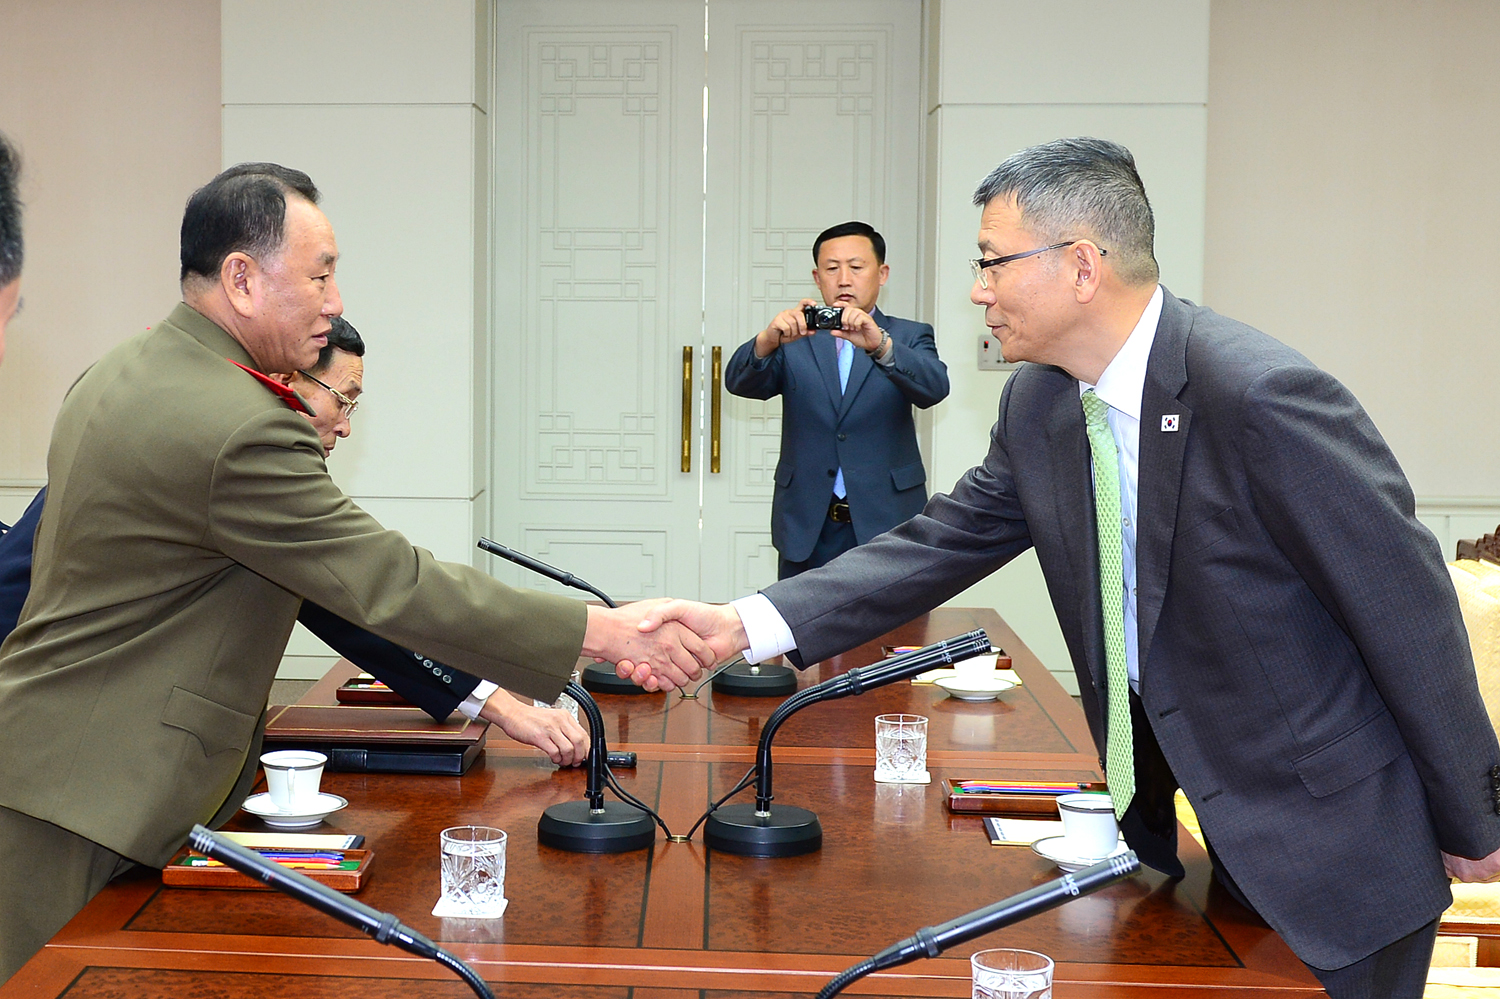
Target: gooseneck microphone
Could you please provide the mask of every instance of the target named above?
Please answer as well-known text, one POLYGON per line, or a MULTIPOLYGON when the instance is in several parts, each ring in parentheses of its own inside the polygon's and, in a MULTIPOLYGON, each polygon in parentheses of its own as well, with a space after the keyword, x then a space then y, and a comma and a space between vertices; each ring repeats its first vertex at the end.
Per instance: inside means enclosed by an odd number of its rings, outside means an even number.
POLYGON ((541 575, 548 577, 563 585, 589 592, 597 596, 610 608, 615 608, 619 605, 602 591, 592 585, 570 573, 486 538, 481 538, 477 544, 482 550, 501 557, 541 575))
POLYGON ((991 649, 989 638, 981 628, 866 667, 859 667, 790 696, 773 711, 762 728, 756 756, 756 803, 712 808, 705 818, 705 842, 713 849, 735 854, 762 857, 783 857, 804 854, 821 848, 822 829, 815 813, 792 805, 773 808, 771 741, 776 732, 792 714, 811 704, 853 695, 987 652, 991 649))
POLYGON ((940 924, 924 928, 838 975, 818 995, 818 999, 830 999, 854 981, 869 974, 921 958, 932 958, 951 947, 1046 911, 1110 885, 1140 870, 1140 862, 1132 850, 1079 871, 940 924))
POLYGON ((544 845, 572 852, 593 853, 615 853, 648 848, 655 842, 655 815, 613 780, 608 767, 608 754, 602 715, 592 696, 578 684, 569 682, 563 692, 576 701, 587 718, 590 732, 590 750, 588 755, 585 799, 555 804, 546 808, 538 822, 538 841, 544 845), (622 796, 622 802, 606 801, 604 791, 607 782, 622 796))
POLYGON ((454 971, 483 999, 494 999, 492 992, 480 977, 463 961, 403 924, 392 914, 384 913, 346 896, 298 872, 286 868, 200 825, 195 825, 188 838, 189 845, 195 850, 364 932, 380 943, 393 945, 416 955, 436 961, 454 971))
MULTIPOLYGON (((598 597, 610 608, 617 608, 618 604, 601 590, 571 573, 486 538, 481 538, 476 546, 489 553, 506 559, 529 570, 566 586, 585 591, 598 597)), ((581 685, 591 692, 619 694, 640 694, 649 693, 629 679, 621 679, 612 668, 590 663, 581 672, 581 685)))

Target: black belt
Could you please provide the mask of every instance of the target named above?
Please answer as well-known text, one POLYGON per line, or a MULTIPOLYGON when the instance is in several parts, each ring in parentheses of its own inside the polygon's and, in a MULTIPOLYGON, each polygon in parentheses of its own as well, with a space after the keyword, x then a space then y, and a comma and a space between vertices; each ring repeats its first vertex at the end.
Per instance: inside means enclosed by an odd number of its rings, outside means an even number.
POLYGON ((828 518, 837 523, 852 523, 850 508, 847 498, 834 497, 831 502, 828 511, 828 518))

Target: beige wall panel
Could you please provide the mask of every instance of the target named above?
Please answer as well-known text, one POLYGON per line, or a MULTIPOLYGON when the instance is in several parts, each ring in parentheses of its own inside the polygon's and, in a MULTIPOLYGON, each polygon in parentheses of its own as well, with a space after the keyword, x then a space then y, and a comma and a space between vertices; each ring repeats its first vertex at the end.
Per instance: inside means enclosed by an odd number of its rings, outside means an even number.
POLYGON ((22 148, 27 256, 22 285, 25 310, 8 328, 6 361, 0 369, 0 479, 32 493, 46 475, 45 458, 53 420, 66 390, 87 366, 120 341, 165 317, 178 299, 178 233, 183 205, 191 191, 212 177, 219 167, 219 6, 204 0, 60 0, 48 3, 0 3, 0 128, 22 148))
POLYGON ((1039 0, 942 0, 940 91, 929 95, 934 103, 1013 104, 1056 103, 1204 103, 1206 96, 1209 24, 1209 0, 1084 0, 1063 5, 1039 0))
POLYGON ((1348 385, 1363 402, 1408 474, 1418 496, 1500 497, 1500 424, 1488 399, 1487 376, 1500 366, 1500 324, 1489 245, 1500 226, 1500 195, 1493 164, 1500 159, 1500 77, 1493 71, 1500 40, 1500 5, 1478 0, 1432 4, 1331 0, 1319 3, 1215 0, 1211 42, 1206 284, 1208 304, 1294 346, 1348 385))
POLYGON ((483 74, 483 58, 476 58, 476 45, 488 46, 488 0, 320 0, 223 0, 223 91, 225 104, 485 104, 484 91, 475 85, 483 74))
POLYGON ((338 276, 347 316, 367 340, 365 401, 355 418, 354 435, 337 447, 329 466, 348 492, 359 496, 471 498, 477 492, 472 480, 474 287, 474 146, 483 116, 469 107, 225 107, 224 111, 224 162, 266 159, 307 170, 323 193, 323 207, 336 229, 341 253, 338 276))
POLYGON ((387 528, 402 532, 413 545, 430 550, 438 559, 468 564, 473 563, 476 538, 472 536, 473 522, 470 499, 435 499, 379 498, 355 495, 354 501, 387 528))

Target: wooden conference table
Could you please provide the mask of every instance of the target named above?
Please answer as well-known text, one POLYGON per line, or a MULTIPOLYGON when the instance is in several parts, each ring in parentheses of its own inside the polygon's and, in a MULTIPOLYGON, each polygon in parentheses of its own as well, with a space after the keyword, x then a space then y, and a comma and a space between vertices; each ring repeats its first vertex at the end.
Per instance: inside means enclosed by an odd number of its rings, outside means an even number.
MULTIPOLYGON (((538 845, 535 820, 547 805, 582 798, 583 773, 555 770, 536 752, 498 736, 464 778, 335 773, 323 785, 351 802, 321 829, 363 833, 376 857, 361 901, 395 915, 472 963, 500 996, 609 999, 738 999, 815 994, 836 973, 913 932, 1050 880, 1060 872, 1024 847, 991 847, 978 818, 951 814, 944 805, 942 779, 993 776, 1098 779, 1097 759, 1083 716, 1073 701, 992 610, 939 609, 877 641, 806 671, 803 686, 880 658, 881 644, 920 645, 982 627, 1011 655, 1024 684, 992 703, 959 703, 931 685, 898 684, 803 710, 781 729, 774 748, 776 801, 815 809, 825 830, 822 851, 790 859, 752 859, 708 851, 699 830, 692 841, 610 856, 575 855, 538 845), (469 822, 508 830, 507 914, 498 921, 443 921, 428 915, 439 891, 438 831, 469 822), (929 786, 876 785, 872 780, 874 714, 908 710, 929 716, 929 786)), ((383 945, 278 893, 162 888, 158 873, 144 870, 111 884, 0 991, 0 996, 94 997, 470 996, 450 971, 383 945)), ((1318 983, 1272 931, 1213 884, 1205 853, 1183 832, 1181 851, 1189 874, 1177 882, 1151 871, 940 956, 859 981, 845 994, 873 996, 968 996, 970 952, 988 946, 1040 949, 1056 959, 1056 996, 1199 996, 1246 988, 1266 998, 1317 993, 1318 983)), ((717 697, 705 686, 698 701, 659 695, 599 696, 611 748, 637 751, 639 766, 618 774, 625 787, 657 809, 675 834, 683 832, 748 769, 761 725, 778 700, 717 697)), ((332 680, 324 680, 303 702, 331 703, 332 680)), ((262 828, 243 812, 232 828, 262 828)))

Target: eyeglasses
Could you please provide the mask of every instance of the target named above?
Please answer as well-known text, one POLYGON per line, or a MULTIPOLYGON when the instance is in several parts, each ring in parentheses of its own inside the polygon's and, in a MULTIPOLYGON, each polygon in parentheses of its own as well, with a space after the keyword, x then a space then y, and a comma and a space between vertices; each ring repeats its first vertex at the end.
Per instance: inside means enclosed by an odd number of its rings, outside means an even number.
MULTIPOLYGON (((982 288, 988 289, 987 269, 1000 266, 1017 260, 1073 245, 1081 240, 1074 239, 1027 251, 993 258, 977 258, 970 261, 975 278, 982 288)), ((1107 256, 1107 250, 1099 248, 1100 256, 1107 256)))
POLYGON ((300 374, 328 391, 340 405, 342 417, 349 418, 359 408, 359 402, 351 399, 331 386, 304 370, 299 370, 300 374))

